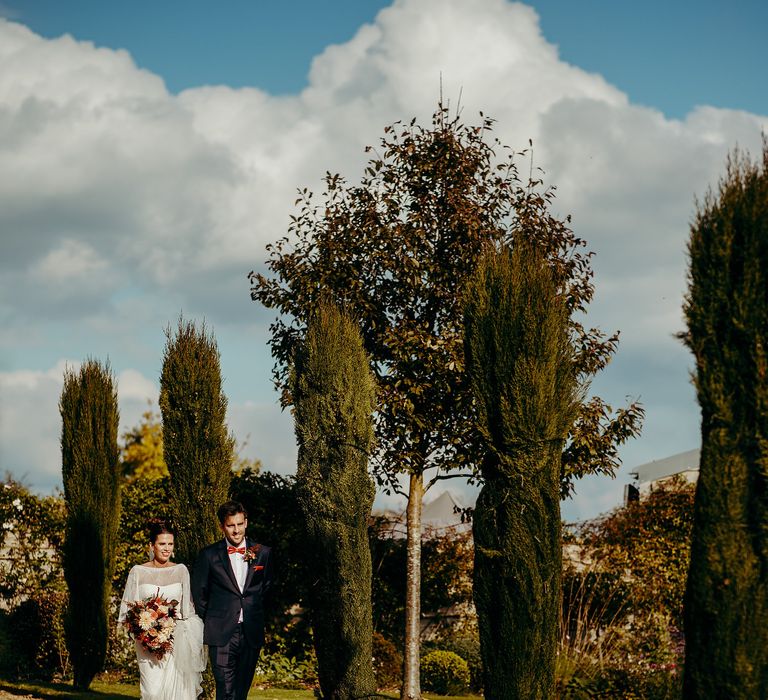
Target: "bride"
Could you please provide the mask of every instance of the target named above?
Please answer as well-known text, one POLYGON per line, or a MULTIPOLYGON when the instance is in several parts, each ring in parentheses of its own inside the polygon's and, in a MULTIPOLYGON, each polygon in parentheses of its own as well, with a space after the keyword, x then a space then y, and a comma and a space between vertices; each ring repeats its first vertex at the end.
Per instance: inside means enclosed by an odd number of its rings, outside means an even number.
POLYGON ((169 522, 154 519, 149 526, 150 560, 143 564, 136 565, 130 570, 120 608, 119 623, 124 622, 131 603, 158 595, 164 599, 178 601, 177 618, 173 636, 173 650, 159 659, 144 648, 138 641, 135 645, 140 674, 140 688, 142 700, 196 700, 201 690, 201 675, 205 667, 206 659, 202 641, 203 623, 195 614, 190 589, 190 579, 188 570, 184 565, 171 563, 174 548, 175 530, 169 522))

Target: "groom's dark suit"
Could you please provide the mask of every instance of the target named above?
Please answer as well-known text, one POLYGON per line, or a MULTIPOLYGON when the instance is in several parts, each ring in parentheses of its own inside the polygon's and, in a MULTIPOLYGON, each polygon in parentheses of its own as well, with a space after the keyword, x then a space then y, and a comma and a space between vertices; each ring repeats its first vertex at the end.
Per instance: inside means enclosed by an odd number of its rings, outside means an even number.
MULTIPOLYGON (((264 600, 269 594, 272 582, 272 560, 270 548, 246 539, 243 543, 247 549, 257 547, 256 558, 247 562, 247 573, 241 590, 227 550, 228 541, 222 540, 202 549, 194 566, 191 584, 196 613, 204 620, 204 642, 208 647, 217 687, 216 700, 245 700, 252 681, 260 650, 264 642, 264 600)), ((240 565, 241 560, 235 559, 235 564, 240 565)), ((232 557, 242 557, 235 552, 232 557)))

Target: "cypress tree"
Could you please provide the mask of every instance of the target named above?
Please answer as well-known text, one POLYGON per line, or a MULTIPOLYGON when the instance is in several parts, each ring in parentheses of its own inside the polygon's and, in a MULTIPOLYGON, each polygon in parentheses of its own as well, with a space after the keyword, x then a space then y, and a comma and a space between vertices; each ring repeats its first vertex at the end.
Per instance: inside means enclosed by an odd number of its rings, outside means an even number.
POLYGON ((297 354, 292 384, 295 409, 295 427, 298 444, 297 490, 307 529, 309 575, 313 582, 310 595, 311 613, 322 697, 343 700, 368 696, 375 692, 372 659, 371 563, 367 525, 374 497, 374 486, 367 470, 368 456, 373 437, 372 413, 375 407, 375 383, 359 331, 352 321, 330 303, 321 303, 309 325, 305 343, 297 354))
POLYGON ((684 676, 685 698, 727 698, 734 700, 768 697, 768 383, 766 379, 768 368, 768 141, 764 141, 761 166, 737 152, 730 158, 716 193, 710 191, 697 209, 689 241, 689 285, 684 307, 688 330, 682 337, 697 361, 694 380, 701 411, 701 459, 695 502, 691 556, 685 603, 686 658, 684 676))
POLYGON ((465 356, 485 451, 481 467, 484 484, 476 504, 473 526, 475 545, 474 597, 479 619, 485 697, 491 700, 518 698, 528 700, 553 698, 561 588, 560 468, 563 445, 578 409, 576 365, 569 334, 569 313, 565 299, 558 292, 550 269, 530 246, 519 242, 513 253, 506 249, 487 253, 469 286, 465 311, 465 356))
POLYGON ((120 492, 121 470, 117 440, 119 418, 116 388, 109 364, 88 359, 77 372, 66 369, 59 407, 62 418, 61 446, 62 450, 62 476, 67 513, 63 560, 64 575, 69 591, 69 606, 65 622, 66 637, 74 674, 74 684, 77 689, 87 690, 96 674, 102 669, 107 654, 109 606, 120 513, 120 492))
POLYGON ((169 494, 174 522, 178 529, 176 552, 179 560, 192 565, 201 548, 220 538, 221 534, 216 514, 218 506, 228 499, 234 443, 226 427, 227 400, 222 388, 220 357, 213 334, 207 332, 204 323, 199 330, 193 322, 185 322, 180 318, 175 336, 168 327, 161 375, 159 403, 162 415, 164 455, 170 477, 169 494))

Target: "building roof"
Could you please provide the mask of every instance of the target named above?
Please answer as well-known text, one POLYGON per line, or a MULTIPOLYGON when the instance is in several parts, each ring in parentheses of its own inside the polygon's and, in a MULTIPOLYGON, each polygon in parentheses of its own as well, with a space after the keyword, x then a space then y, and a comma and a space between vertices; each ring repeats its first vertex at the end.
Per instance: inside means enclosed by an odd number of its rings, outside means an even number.
POLYGON ((461 515, 454 509, 463 507, 455 496, 447 490, 424 505, 422 513, 422 525, 427 527, 438 528, 453 527, 461 524, 461 515))
MULTIPOLYGON (((462 522, 461 513, 456 511, 457 508, 465 508, 460 496, 447 490, 427 502, 424 502, 421 517, 422 533, 434 533, 451 530, 459 532, 471 530, 471 522, 462 522)), ((405 537, 406 510, 400 511, 386 510, 388 511, 374 511, 374 516, 382 516, 390 522, 390 535, 394 537, 405 537)))
POLYGON ((653 461, 637 466, 630 473, 637 478, 638 482, 642 484, 655 481, 688 471, 698 471, 699 467, 700 449, 697 448, 662 459, 653 461))

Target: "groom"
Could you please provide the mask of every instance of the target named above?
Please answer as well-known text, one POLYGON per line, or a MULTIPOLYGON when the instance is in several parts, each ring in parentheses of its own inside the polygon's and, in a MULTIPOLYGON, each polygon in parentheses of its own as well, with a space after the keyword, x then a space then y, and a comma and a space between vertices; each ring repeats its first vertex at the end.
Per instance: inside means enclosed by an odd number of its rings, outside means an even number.
POLYGON ((246 700, 264 639, 264 600, 270 590, 272 580, 271 549, 246 539, 247 513, 243 505, 235 501, 228 501, 219 507, 217 514, 225 538, 201 550, 195 565, 192 577, 192 594, 196 612, 204 621, 204 643, 209 646, 209 653, 216 684, 216 700, 246 700))

